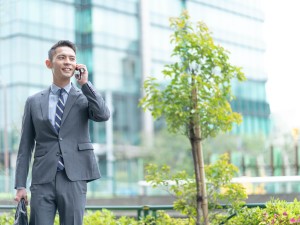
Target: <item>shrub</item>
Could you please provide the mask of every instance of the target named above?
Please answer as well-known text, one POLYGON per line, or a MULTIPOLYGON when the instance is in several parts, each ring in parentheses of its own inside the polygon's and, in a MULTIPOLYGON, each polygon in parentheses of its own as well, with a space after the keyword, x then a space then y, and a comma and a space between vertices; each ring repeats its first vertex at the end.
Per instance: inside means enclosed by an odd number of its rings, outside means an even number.
MULTIPOLYGON (((241 184, 235 184, 231 183, 231 180, 238 171, 237 167, 229 163, 229 159, 228 154, 224 154, 213 164, 206 166, 205 171, 207 182, 207 193, 210 212, 209 213, 209 219, 212 224, 217 224, 233 213, 238 211, 245 203, 244 201, 247 197, 245 189, 241 184), (227 213, 220 213, 221 203, 226 204, 228 207, 227 213)), ((170 167, 165 165, 160 167, 154 164, 149 164, 146 169, 148 174, 145 179, 151 183, 153 187, 159 187, 164 189, 177 198, 174 202, 174 209, 188 216, 192 220, 196 220, 196 186, 194 177, 191 177, 184 171, 172 173, 170 167)))
MULTIPOLYGON (((84 217, 83 225, 192 225, 195 223, 188 219, 183 219, 173 218, 169 216, 169 215, 162 211, 158 211, 156 218, 149 215, 145 218, 142 218, 139 222, 134 218, 123 216, 118 218, 110 211, 105 209, 101 211, 87 211, 84 217)), ((14 211, 13 211, 9 213, 4 213, 0 215, 0 225, 14 225, 14 211)), ((59 225, 59 217, 56 215, 54 225, 59 225)))
POLYGON ((275 200, 273 199, 266 203, 266 208, 247 208, 245 207, 240 210, 235 217, 232 218, 225 223, 227 225, 245 225, 243 224, 252 225, 288 225, 292 224, 296 225, 300 225, 300 202, 296 200, 291 203, 285 202, 287 201, 277 199, 275 200))
POLYGON ((12 213, 4 213, 0 215, 0 224, 3 225, 13 225, 14 221, 14 214, 12 213))
MULTIPOLYGON (((260 207, 253 208, 241 207, 231 219, 226 220, 227 216, 220 213, 215 215, 217 219, 211 221, 211 225, 217 225, 221 224, 228 225, 300 225, 300 202, 296 200, 291 203, 278 199, 276 200, 272 200, 266 203, 266 208, 258 208, 260 207)), ((182 219, 180 218, 173 218, 163 211, 158 211, 156 218, 150 215, 138 221, 134 218, 127 217, 125 216, 118 218, 110 211, 106 210, 100 211, 87 211, 83 223, 85 225, 195 225, 195 220, 191 218, 182 219)), ((14 211, 7 213, 0 214, 0 225, 13 225, 14 221, 14 211)), ((55 225, 59 225, 58 215, 55 219, 55 225)))

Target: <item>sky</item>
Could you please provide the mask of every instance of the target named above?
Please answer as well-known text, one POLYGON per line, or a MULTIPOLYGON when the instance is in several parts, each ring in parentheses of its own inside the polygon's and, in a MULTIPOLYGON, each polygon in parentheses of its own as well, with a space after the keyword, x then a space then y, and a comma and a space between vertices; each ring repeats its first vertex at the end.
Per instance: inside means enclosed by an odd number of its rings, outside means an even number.
POLYGON ((296 128, 300 128, 300 46, 300 0, 264 0, 264 10, 265 16, 264 33, 264 37, 266 45, 265 63, 268 76, 267 89, 267 97, 270 104, 272 115, 283 128, 289 129, 296 128))

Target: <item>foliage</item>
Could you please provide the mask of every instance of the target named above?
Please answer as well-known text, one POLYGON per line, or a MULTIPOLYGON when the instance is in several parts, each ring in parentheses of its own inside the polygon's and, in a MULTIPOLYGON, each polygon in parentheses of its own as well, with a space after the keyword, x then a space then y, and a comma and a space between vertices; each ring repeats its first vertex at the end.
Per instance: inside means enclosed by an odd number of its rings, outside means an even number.
POLYGON ((266 203, 266 208, 260 209, 262 208, 243 208, 238 212, 236 216, 231 219, 227 221, 226 225, 242 225, 246 224, 253 225, 291 225, 289 224, 300 225, 300 202, 296 200, 291 203, 278 199, 274 200, 274 199, 266 203))
POLYGON ((244 74, 241 72, 241 68, 231 65, 229 61, 229 52, 222 47, 215 44, 208 27, 202 22, 195 24, 191 22, 187 11, 184 11, 180 17, 170 19, 170 25, 174 32, 171 38, 171 42, 174 46, 172 56, 176 59, 174 63, 166 65, 162 72, 169 83, 163 88, 155 77, 149 77, 144 83, 145 96, 140 100, 140 106, 151 111, 153 117, 157 119, 164 115, 169 131, 176 133, 182 133, 187 135, 188 128, 191 118, 195 115, 199 116, 199 121, 201 128, 201 138, 204 139, 210 136, 214 137, 220 131, 227 131, 231 129, 233 122, 240 123, 241 119, 240 114, 233 112, 229 103, 233 98, 231 91, 231 79, 245 80, 244 74), (191 94, 196 88, 197 102, 193 102, 191 94))
POLYGON ((105 210, 93 212, 87 212, 87 214, 85 215, 83 224, 86 225, 100 225, 104 224, 117 225, 132 225, 137 224, 136 220, 132 218, 126 217, 122 217, 118 219, 116 219, 116 216, 110 211, 103 209, 105 210))
POLYGON ((205 169, 207 180, 207 191, 209 200, 210 208, 212 209, 216 209, 220 208, 220 203, 230 206, 229 211, 229 215, 235 212, 241 208, 241 206, 245 204, 244 200, 248 197, 247 196, 245 188, 240 184, 235 183, 231 183, 232 178, 238 173, 238 168, 232 164, 229 163, 229 159, 228 154, 223 154, 214 164, 208 165, 205 169))
MULTIPOLYGON (((290 203, 278 199, 274 200, 274 199, 266 203, 266 208, 258 208, 260 207, 252 208, 242 207, 237 211, 235 216, 227 220, 229 214, 216 214, 216 219, 212 220, 211 225, 220 225, 222 220, 224 225, 300 225, 300 202, 296 200, 290 203)), ((158 211, 156 218, 150 214, 145 218, 143 218, 139 221, 133 218, 123 216, 123 217, 118 218, 111 212, 107 210, 95 211, 93 212, 89 211, 85 214, 83 225, 101 225, 105 224, 114 225, 181 225, 192 225, 196 223, 193 219, 187 219, 173 218, 163 211, 158 211)), ((0 225, 13 225, 14 221, 14 211, 7 213, 2 213, 0 216, 0 225)), ((58 217, 56 217, 54 225, 59 225, 58 217)))
MULTIPOLYGON (((224 222, 224 224, 229 225, 258 225, 262 220, 262 209, 258 207, 254 208, 250 208, 244 207, 237 213, 237 215, 233 217, 226 222, 224 222)), ((225 219, 224 221, 226 221, 225 219)))
MULTIPOLYGON (((206 166, 205 171, 206 172, 208 200, 210 209, 217 209, 221 208, 220 203, 228 205, 228 216, 239 209, 245 203, 244 201, 247 197, 244 187, 239 184, 235 184, 231 183, 231 180, 238 171, 236 167, 228 162, 228 154, 221 155, 220 159, 212 165, 206 166)), ((172 174, 169 166, 164 165, 160 167, 154 164, 148 164, 147 169, 148 175, 146 176, 146 180, 151 183, 153 187, 161 187, 176 197, 174 204, 174 208, 192 219, 195 219, 196 213, 196 200, 195 202, 196 194, 195 179, 191 177, 184 171, 172 174)), ((210 221, 218 221, 224 218, 218 214, 216 210, 212 210, 210 214, 210 221)))
MULTIPOLYGON (((173 218, 169 216, 169 215, 162 211, 158 211, 156 217, 149 215, 145 218, 142 218, 138 221, 134 218, 124 216, 117 218, 111 211, 105 210, 100 211, 96 211, 92 212, 90 211, 86 212, 84 218, 83 225, 152 225, 191 225, 195 224, 188 219, 173 218)), ((13 225, 14 221, 14 212, 9 213, 4 213, 0 215, 0 225, 13 225)), ((59 225, 59 217, 56 215, 54 225, 59 225)))
POLYGON ((163 211, 158 211, 157 214, 157 218, 155 218, 152 216, 147 216, 144 220, 140 221, 139 225, 193 225, 195 224, 193 220, 187 219, 173 218, 163 211))
POLYGON ((14 221, 14 214, 12 213, 4 213, 0 215, 0 224, 3 225, 13 225, 14 221))

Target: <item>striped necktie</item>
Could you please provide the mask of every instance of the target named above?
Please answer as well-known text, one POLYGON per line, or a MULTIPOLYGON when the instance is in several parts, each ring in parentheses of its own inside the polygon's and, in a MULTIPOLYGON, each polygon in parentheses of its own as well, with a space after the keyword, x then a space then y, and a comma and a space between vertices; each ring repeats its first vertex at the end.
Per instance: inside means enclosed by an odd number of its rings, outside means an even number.
MULTIPOLYGON (((59 134, 61 124, 61 120, 62 120, 63 113, 65 106, 64 102, 63 93, 65 91, 63 88, 59 90, 59 97, 58 102, 56 107, 55 122, 55 128, 59 134)), ((59 160, 57 166, 57 171, 61 171, 64 170, 64 164, 62 156, 60 154, 59 160)))
POLYGON ((59 97, 56 108, 55 121, 55 130, 56 128, 57 132, 59 132, 62 118, 64 109, 65 107, 63 96, 64 89, 60 89, 59 92, 59 97))

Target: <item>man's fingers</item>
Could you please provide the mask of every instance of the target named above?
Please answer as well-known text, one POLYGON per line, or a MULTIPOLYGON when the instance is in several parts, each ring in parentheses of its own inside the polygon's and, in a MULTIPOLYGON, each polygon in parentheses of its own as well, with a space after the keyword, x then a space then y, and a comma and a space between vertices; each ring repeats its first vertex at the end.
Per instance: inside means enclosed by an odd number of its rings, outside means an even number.
POLYGON ((25 199, 25 204, 28 205, 28 199, 26 194, 25 199))
POLYGON ((19 191, 18 189, 15 197, 14 200, 18 202, 19 202, 23 197, 27 206, 28 202, 26 189, 19 189, 19 191))
POLYGON ((14 199, 18 204, 23 197, 25 201, 26 206, 27 204, 28 206, 28 200, 27 196, 22 197, 16 196, 14 199))

